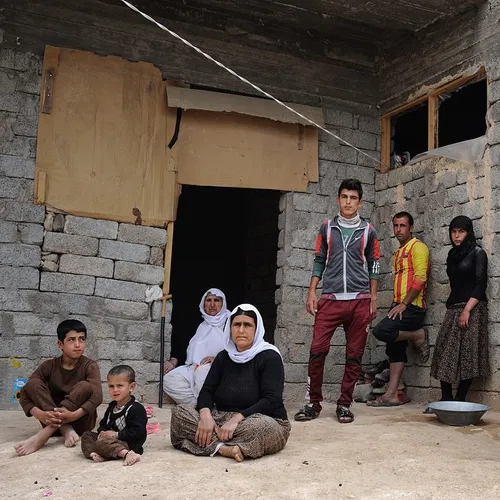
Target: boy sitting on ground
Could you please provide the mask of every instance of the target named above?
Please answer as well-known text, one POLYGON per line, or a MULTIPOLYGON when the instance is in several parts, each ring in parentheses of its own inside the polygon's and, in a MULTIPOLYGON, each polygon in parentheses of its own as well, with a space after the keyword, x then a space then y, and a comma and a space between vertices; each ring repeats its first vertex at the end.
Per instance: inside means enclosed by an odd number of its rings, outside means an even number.
POLYGON ((106 459, 124 458, 124 465, 132 465, 140 460, 140 456, 143 452, 143 445, 147 437, 147 417, 145 407, 136 401, 132 393, 136 386, 134 369, 127 365, 120 365, 111 369, 108 374, 107 379, 111 401, 99 426, 97 432, 84 432, 81 443, 82 451, 86 458, 92 459, 96 462, 102 462, 106 459))
POLYGON ((83 323, 74 319, 61 322, 57 328, 58 346, 62 352, 61 356, 43 362, 32 374, 20 393, 20 403, 27 417, 33 416, 41 423, 42 429, 32 437, 15 445, 16 453, 21 456, 31 454, 39 449, 54 435, 59 432, 63 435, 65 446, 70 447, 75 445, 81 435, 86 431, 93 429, 97 419, 96 409, 103 401, 100 371, 97 363, 83 355, 86 347, 87 331, 83 323))

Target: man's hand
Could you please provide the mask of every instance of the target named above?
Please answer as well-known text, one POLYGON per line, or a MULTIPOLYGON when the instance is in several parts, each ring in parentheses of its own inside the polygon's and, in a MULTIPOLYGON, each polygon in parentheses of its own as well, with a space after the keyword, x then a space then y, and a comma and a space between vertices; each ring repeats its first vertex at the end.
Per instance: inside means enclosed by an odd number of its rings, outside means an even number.
POLYGON ((118 433, 114 431, 109 430, 107 431, 101 431, 98 435, 98 440, 109 439, 117 439, 118 435, 118 433))
POLYGON ((467 328, 469 324, 470 313, 471 312, 466 309, 464 309, 460 315, 458 321, 459 327, 463 329, 467 328))
POLYGON ((31 413, 41 424, 55 428, 60 428, 63 424, 60 418, 57 416, 55 411, 43 411, 36 407, 31 410, 31 413))
POLYGON ((79 418, 76 412, 68 410, 68 409, 63 406, 59 407, 61 408, 54 408, 54 414, 56 418, 60 420, 62 425, 68 424, 71 422, 73 422, 79 418))
POLYGON ((209 445, 212 439, 212 435, 215 429, 216 429, 216 425, 211 413, 211 411, 207 408, 203 408, 199 411, 200 417, 199 424, 195 436, 195 440, 201 447, 205 447, 209 445))
POLYGON ((399 318, 402 319, 403 312, 405 311, 407 307, 404 303, 400 303, 394 307, 389 311, 388 316, 389 318, 394 320, 399 314, 399 318))
POLYGON ((238 413, 232 417, 221 427, 216 429, 217 437, 218 435, 219 440, 225 442, 231 440, 236 429, 240 421, 244 419, 243 415, 238 413))
POLYGON ((377 312, 377 302, 376 298, 371 298, 370 307, 370 322, 374 320, 376 318, 377 312))
POLYGON ((309 289, 306 301, 306 306, 307 312, 314 316, 316 315, 318 308, 318 302, 316 294, 316 291, 312 289, 309 289))
POLYGON ((200 366, 202 365, 209 364, 213 362, 215 358, 214 356, 205 356, 200 362, 200 366))
POLYGON ((164 374, 166 374, 168 373, 177 367, 178 363, 178 360, 175 358, 170 358, 169 360, 165 362, 164 369, 164 374))

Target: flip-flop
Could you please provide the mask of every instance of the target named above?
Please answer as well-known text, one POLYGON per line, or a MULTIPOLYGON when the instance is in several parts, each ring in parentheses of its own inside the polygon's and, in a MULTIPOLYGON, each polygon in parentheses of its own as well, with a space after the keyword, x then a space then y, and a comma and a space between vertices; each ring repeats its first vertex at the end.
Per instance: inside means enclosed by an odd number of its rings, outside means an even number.
POLYGON ((153 422, 155 423, 150 422, 146 424, 146 428, 147 434, 152 434, 161 432, 160 423, 158 422, 153 422))
POLYGON ((404 404, 405 403, 399 402, 401 401, 395 402, 389 402, 383 401, 379 399, 375 399, 375 400, 367 402, 367 406, 374 407, 389 407, 400 406, 404 404))

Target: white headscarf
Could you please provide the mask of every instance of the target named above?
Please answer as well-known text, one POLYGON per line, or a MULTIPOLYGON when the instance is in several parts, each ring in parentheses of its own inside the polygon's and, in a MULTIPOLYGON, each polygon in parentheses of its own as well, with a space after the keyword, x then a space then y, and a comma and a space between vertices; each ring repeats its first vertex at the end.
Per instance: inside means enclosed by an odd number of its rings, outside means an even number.
POLYGON ((227 307, 225 294, 220 290, 216 288, 212 288, 203 294, 199 308, 204 321, 199 326, 195 334, 190 341, 187 350, 187 354, 186 365, 190 365, 195 364, 199 365, 202 359, 208 356, 215 356, 221 351, 225 349, 226 343, 226 339, 224 331, 224 325, 230 313, 227 307), (208 295, 214 295, 222 299, 222 307, 219 313, 214 316, 207 314, 204 307, 206 299, 208 295))
POLYGON ((281 355, 277 347, 265 341, 264 340, 265 331, 262 318, 258 310, 253 305, 247 304, 240 304, 230 313, 230 317, 240 309, 244 311, 252 311, 256 314, 257 318, 256 330, 254 340, 252 346, 247 350, 239 352, 234 343, 231 334, 231 320, 226 321, 225 332, 227 340, 226 350, 231 360, 237 363, 243 364, 253 359, 256 355, 265 350, 274 350, 281 355))

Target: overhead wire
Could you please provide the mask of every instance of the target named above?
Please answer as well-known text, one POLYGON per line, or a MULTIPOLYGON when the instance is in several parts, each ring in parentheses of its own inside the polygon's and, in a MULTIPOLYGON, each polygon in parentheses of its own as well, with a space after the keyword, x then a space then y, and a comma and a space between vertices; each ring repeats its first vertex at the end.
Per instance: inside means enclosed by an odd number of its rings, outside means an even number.
POLYGON ((175 32, 159 22, 149 15, 143 12, 126 0, 121 0, 124 4, 137 13, 189 47, 215 64, 268 98, 274 101, 299 117, 303 120, 314 126, 373 161, 379 165, 381 164, 378 159, 355 146, 339 136, 293 108, 272 95, 257 85, 240 75, 236 72, 211 56, 175 32))

